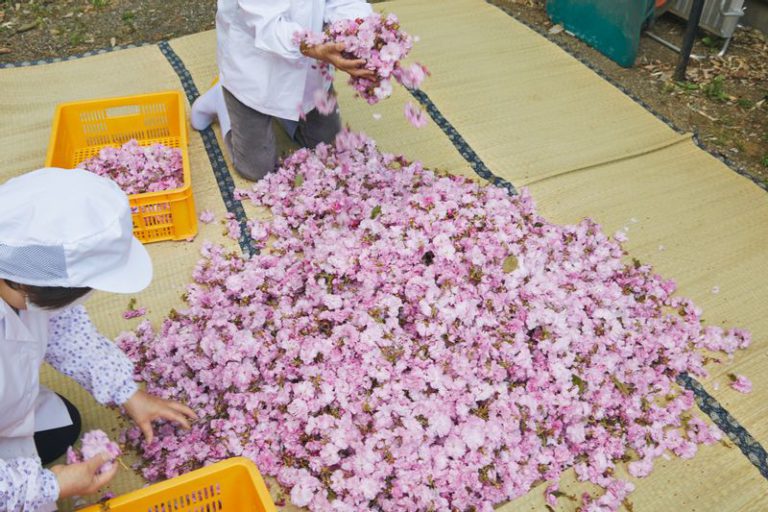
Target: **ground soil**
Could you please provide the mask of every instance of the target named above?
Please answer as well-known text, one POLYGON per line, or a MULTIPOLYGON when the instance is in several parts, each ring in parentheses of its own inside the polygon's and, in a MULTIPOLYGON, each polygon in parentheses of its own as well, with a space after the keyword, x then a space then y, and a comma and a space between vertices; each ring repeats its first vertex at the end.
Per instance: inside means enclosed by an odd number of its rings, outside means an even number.
MULTIPOLYGON (((768 184, 768 37, 756 30, 739 28, 727 54, 723 58, 716 56, 723 41, 701 33, 693 52, 707 58, 691 61, 686 81, 678 82, 671 79, 679 55, 645 36, 642 38, 638 58, 634 67, 628 69, 620 67, 551 22, 545 12, 543 0, 491 0, 559 45, 595 66, 603 73, 681 129, 696 133, 705 147, 728 158, 756 179, 768 184)), ((0 0, 0 62, 14 62, 64 56, 112 46, 153 42, 214 28, 215 1, 209 0, 0 0)), ((667 14, 658 20, 652 30, 666 39, 679 43, 685 26, 683 21, 667 14)))

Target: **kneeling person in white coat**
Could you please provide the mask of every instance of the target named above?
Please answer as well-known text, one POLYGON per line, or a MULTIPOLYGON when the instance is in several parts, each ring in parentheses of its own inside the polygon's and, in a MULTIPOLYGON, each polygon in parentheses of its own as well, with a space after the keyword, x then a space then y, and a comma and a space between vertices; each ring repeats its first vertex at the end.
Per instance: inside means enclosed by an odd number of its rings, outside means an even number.
POLYGON ((293 40, 294 34, 305 29, 317 33, 322 32, 324 23, 338 20, 365 17, 373 13, 370 5, 363 0, 219 0, 216 21, 220 80, 231 126, 227 144, 230 149, 235 170, 246 179, 258 180, 274 169, 278 159, 276 141, 272 125, 273 118, 277 119, 291 138, 304 147, 314 148, 319 142, 332 143, 341 128, 341 120, 337 108, 329 115, 321 115, 315 107, 316 94, 331 90, 332 83, 323 78, 317 61, 327 63, 353 76, 370 78, 374 73, 364 68, 364 60, 348 59, 343 56, 343 45, 329 43, 302 49, 293 40))
POLYGON ((68 401, 39 384, 39 371, 43 361, 76 380, 102 404, 122 405, 150 443, 153 435, 151 422, 160 418, 189 427, 188 418, 195 418, 194 412, 184 405, 154 397, 139 389, 133 378, 133 365, 116 345, 99 334, 80 304, 92 290, 132 294, 146 287, 152 279, 152 264, 146 249, 132 235, 131 213, 127 197, 114 182, 82 170, 41 169, 0 184, 0 411, 0 511, 54 511, 57 499, 94 493, 114 477, 118 464, 110 472, 99 475, 97 470, 106 460, 106 455, 84 463, 42 468, 64 453, 80 436, 80 418, 76 408, 68 401))

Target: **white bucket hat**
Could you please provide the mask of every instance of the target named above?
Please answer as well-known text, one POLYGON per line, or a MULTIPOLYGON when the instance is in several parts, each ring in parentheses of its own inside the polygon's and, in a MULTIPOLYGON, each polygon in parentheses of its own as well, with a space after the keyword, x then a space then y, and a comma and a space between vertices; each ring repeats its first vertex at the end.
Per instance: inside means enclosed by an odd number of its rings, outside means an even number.
POLYGON ((152 264, 146 249, 132 234, 133 227, 127 195, 112 181, 83 170, 65 170, 54 168, 43 168, 9 180, 0 186, 0 277, 17 283, 38 286, 65 287, 90 287, 98 290, 120 293, 135 293, 145 288, 152 279, 152 264))

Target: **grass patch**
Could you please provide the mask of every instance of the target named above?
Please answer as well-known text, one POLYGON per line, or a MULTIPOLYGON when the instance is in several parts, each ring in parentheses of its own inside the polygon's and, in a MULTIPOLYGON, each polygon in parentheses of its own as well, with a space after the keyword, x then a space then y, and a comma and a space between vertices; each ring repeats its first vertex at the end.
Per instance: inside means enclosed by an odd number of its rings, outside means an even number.
POLYGON ((695 83, 686 81, 682 81, 684 82, 675 82, 676 85, 680 88, 686 91, 695 91, 700 89, 699 85, 695 83))
POLYGON ((722 47, 724 43, 724 39, 719 37, 709 35, 702 38, 701 41, 705 46, 711 50, 715 50, 719 51, 721 47, 722 47))
POLYGON ((702 89, 706 96, 710 99, 715 101, 724 102, 729 99, 729 95, 725 91, 725 76, 719 75, 712 79, 709 83, 705 84, 702 89))
POLYGON ((79 46, 85 42, 85 33, 81 31, 76 31, 71 33, 69 37, 69 41, 72 46, 79 46))

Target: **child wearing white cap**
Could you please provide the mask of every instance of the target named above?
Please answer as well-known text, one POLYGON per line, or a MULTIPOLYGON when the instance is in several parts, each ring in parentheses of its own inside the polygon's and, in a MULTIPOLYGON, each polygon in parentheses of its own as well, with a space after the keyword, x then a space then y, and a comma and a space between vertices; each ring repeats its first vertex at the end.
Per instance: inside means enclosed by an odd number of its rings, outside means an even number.
POLYGON ((97 472, 108 456, 98 457, 84 463, 42 468, 62 454, 79 437, 80 419, 76 407, 39 383, 39 368, 44 361, 82 385, 101 403, 120 405, 142 431, 148 443, 153 440, 152 421, 160 419, 176 422, 187 428, 196 414, 184 405, 147 394, 134 383, 132 362, 112 343, 97 332, 81 303, 92 290, 132 294, 146 287, 152 279, 152 264, 146 249, 133 237, 131 214, 127 197, 114 182, 82 170, 41 169, 0 184, 0 411, 0 510, 53 511, 58 498, 94 493, 113 478, 118 466, 103 475, 97 472))

